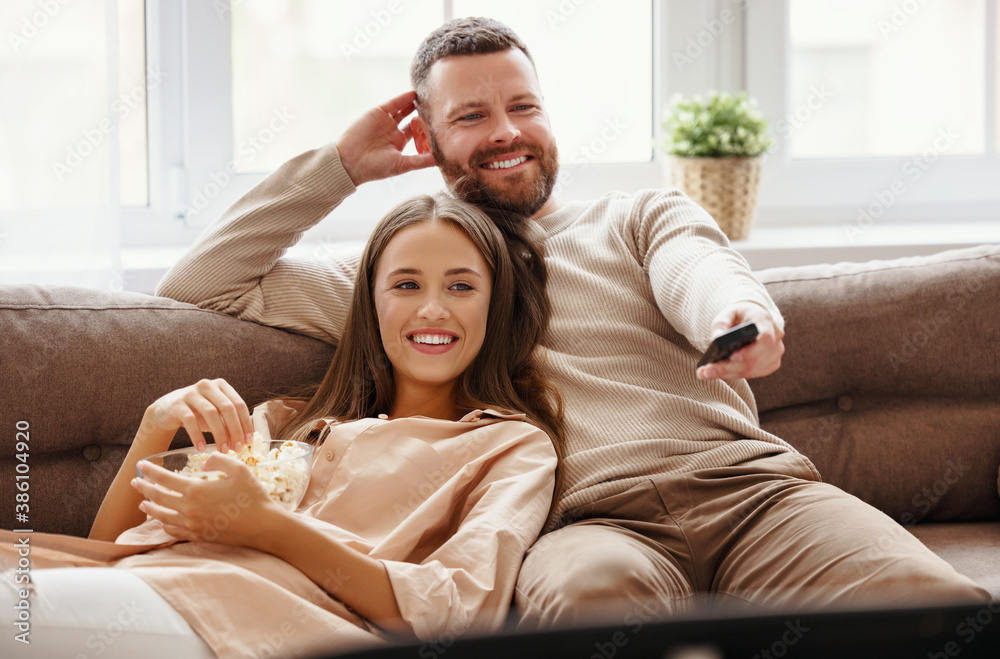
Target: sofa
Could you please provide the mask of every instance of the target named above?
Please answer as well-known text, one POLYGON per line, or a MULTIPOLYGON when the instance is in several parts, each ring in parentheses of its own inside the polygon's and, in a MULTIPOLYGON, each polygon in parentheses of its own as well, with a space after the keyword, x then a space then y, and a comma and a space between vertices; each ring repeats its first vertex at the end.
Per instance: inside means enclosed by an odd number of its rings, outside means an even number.
MULTIPOLYGON (((786 354, 779 372, 752 382, 762 425, 811 457, 825 480, 847 490, 896 519, 934 551, 1000 599, 1000 259, 999 245, 985 245, 927 256, 883 261, 776 268, 757 272, 786 318, 786 354)), ((167 299, 132 293, 66 287, 0 286, 0 391, 3 397, 0 454, 1 527, 86 536, 106 490, 126 452, 146 406, 160 395, 203 378, 225 377, 252 405, 306 382, 320 379, 334 349, 319 341, 167 299), (15 520, 15 473, 30 474, 30 511, 27 519, 15 520)), ((174 446, 190 443, 180 430, 174 446)))

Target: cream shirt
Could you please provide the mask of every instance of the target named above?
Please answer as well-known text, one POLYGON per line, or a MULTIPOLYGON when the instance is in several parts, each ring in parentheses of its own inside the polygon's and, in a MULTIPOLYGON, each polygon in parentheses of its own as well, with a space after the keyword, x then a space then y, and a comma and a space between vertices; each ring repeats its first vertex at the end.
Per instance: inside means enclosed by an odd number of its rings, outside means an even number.
MULTIPOLYGON (((495 631, 505 622, 523 555, 542 529, 553 494, 556 454, 547 435, 521 418, 488 411, 474 411, 457 422, 426 418, 370 419, 334 424, 314 455, 314 464, 307 492, 298 510, 327 535, 381 561, 386 567, 400 611, 421 640, 430 641, 470 631, 495 631)), ((380 643, 385 637, 290 564, 258 550, 209 543, 173 541, 153 519, 108 543, 61 535, 34 533, 31 538, 33 568, 111 565, 132 571, 153 586, 222 657, 278 656, 380 643)), ((13 533, 0 530, 0 554, 7 569, 17 562, 13 533)), ((350 575, 330 565, 327 584, 350 582, 350 575)), ((255 427, 266 432, 269 408, 254 410, 255 427)))

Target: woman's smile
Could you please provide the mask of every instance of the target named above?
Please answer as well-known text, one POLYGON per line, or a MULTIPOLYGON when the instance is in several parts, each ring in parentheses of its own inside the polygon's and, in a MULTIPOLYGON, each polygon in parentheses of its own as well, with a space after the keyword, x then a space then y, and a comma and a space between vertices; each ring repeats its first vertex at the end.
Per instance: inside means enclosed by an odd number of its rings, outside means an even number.
POLYGON ((416 330, 408 334, 407 338, 414 349, 422 353, 432 355, 441 354, 451 350, 460 339, 455 333, 450 331, 441 329, 428 328, 416 330))

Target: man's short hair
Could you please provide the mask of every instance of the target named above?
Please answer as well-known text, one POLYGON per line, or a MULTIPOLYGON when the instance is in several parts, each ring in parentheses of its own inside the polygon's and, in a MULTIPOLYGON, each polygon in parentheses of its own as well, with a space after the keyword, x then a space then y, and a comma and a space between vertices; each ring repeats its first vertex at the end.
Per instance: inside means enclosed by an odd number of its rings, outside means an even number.
POLYGON ((418 49, 411 64, 410 75, 413 88, 416 92, 418 107, 422 102, 426 113, 427 80, 432 65, 440 59, 455 55, 485 54, 504 51, 513 48, 518 48, 526 55, 534 68, 534 62, 525 44, 509 27, 495 19, 476 17, 454 19, 442 25, 427 36, 418 49))

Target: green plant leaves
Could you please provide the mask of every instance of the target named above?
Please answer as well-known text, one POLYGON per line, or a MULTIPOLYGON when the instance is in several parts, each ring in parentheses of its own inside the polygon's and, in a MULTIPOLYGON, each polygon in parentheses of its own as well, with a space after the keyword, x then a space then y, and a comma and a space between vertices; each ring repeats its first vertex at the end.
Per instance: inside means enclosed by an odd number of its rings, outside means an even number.
POLYGON ((671 103, 667 117, 662 124, 665 132, 664 149, 672 155, 687 157, 753 157, 764 153, 775 143, 768 135, 768 124, 746 92, 734 95, 726 94, 712 94, 705 103, 698 95, 688 100, 678 96, 671 103))

